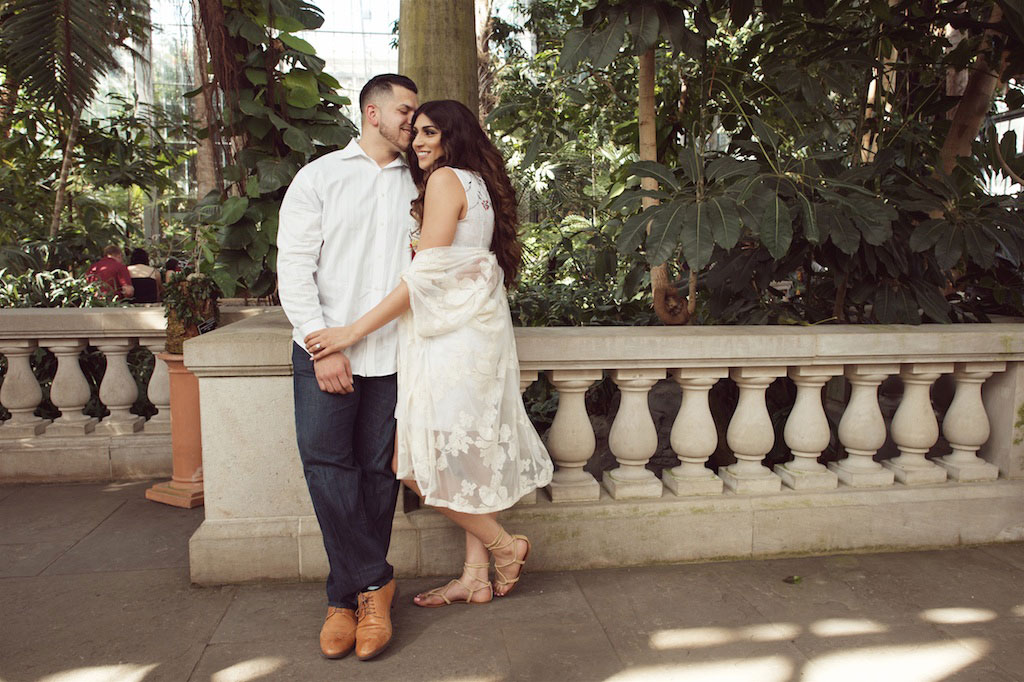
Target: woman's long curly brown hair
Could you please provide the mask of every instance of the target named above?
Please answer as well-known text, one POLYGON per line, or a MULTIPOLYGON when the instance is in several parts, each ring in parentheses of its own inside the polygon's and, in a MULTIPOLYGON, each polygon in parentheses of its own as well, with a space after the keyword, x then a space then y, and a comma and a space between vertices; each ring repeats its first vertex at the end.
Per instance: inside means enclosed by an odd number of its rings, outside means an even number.
POLYGON ((426 115, 441 132, 440 142, 444 155, 435 165, 425 171, 419 168, 414 151, 409 151, 411 173, 419 192, 412 204, 411 213, 418 222, 422 222, 424 198, 428 176, 437 168, 447 166, 478 172, 485 182, 494 210, 495 220, 493 236, 490 247, 503 271, 506 286, 511 286, 515 281, 522 260, 521 245, 518 238, 518 221, 516 195, 506 171, 503 158, 481 127, 477 118, 466 106, 456 100, 436 100, 422 104, 415 113, 412 122, 413 127, 420 115, 426 115))

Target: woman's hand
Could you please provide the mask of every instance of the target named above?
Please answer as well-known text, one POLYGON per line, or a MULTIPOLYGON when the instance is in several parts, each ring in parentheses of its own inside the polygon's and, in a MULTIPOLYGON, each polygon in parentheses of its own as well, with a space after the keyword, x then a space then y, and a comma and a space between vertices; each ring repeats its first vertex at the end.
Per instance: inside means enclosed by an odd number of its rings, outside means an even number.
POLYGON ((305 347, 315 361, 334 353, 345 349, 353 345, 361 339, 352 326, 329 327, 311 333, 304 339, 305 347))

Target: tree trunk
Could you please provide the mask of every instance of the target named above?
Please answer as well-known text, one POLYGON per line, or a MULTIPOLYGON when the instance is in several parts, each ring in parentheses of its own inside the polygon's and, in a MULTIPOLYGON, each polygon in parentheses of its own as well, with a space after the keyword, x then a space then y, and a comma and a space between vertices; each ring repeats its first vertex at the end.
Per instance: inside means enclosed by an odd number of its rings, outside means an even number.
POLYGON ((479 117, 482 124, 490 113, 498 105, 498 98, 493 88, 494 76, 494 69, 492 65, 489 43, 493 25, 492 15, 493 0, 476 0, 476 24, 478 76, 479 117))
POLYGON ((0 88, 0 140, 8 140, 11 123, 11 118, 13 115, 16 104, 21 82, 17 79, 8 76, 0 88))
POLYGON ((76 109, 73 114, 62 163, 56 194, 52 219, 49 234, 50 238, 54 238, 57 234, 60 226, 61 216, 66 200, 66 192, 71 163, 81 116, 81 109, 76 109))
MULTIPOLYGON (((638 114, 639 142, 639 155, 641 160, 657 161, 655 102, 654 84, 655 80, 655 51, 651 49, 640 56, 638 76, 639 93, 638 114)), ((690 316, 685 300, 681 299, 678 292, 669 282, 667 264, 662 264, 651 268, 651 281, 655 312, 663 323, 672 325, 685 324, 690 316)), ((657 190, 659 184, 655 178, 643 177, 640 182, 643 189, 657 190)), ((642 205, 644 209, 659 204, 658 200, 652 197, 642 197, 642 205)), ((650 223, 646 229, 650 233, 650 223)))
POLYGON ((456 99, 475 112, 479 111, 479 95, 477 41, 473 0, 401 0, 399 26, 399 71, 415 81, 419 90, 419 100, 423 102, 434 99, 456 99))
MULTIPOLYGON (((977 56, 962 96, 953 114, 951 126, 940 153, 940 169, 943 174, 950 175, 956 166, 957 157, 970 157, 972 144, 977 137, 990 108, 995 91, 1000 79, 995 67, 989 64, 983 53, 977 56)), ((1002 18, 1002 11, 998 4, 993 4, 988 23, 998 23, 1002 18)), ((991 49, 992 30, 987 30, 984 49, 991 49)), ((1008 53, 1004 51, 1000 57, 999 72, 1004 68, 1008 53)))
POLYGON ((207 59, 208 49, 202 22, 198 0, 192 0, 194 44, 193 59, 194 82, 196 86, 201 86, 204 90, 191 100, 193 127, 198 130, 205 128, 208 132, 205 138, 198 140, 196 162, 197 198, 201 199, 214 190, 223 191, 223 184, 216 152, 214 127, 212 123, 216 117, 213 105, 212 87, 207 76, 207 59))

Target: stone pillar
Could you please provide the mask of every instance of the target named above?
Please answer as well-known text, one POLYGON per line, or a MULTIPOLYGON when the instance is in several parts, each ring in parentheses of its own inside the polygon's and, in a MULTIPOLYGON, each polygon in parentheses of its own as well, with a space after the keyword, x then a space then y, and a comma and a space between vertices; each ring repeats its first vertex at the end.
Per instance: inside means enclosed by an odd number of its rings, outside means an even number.
POLYGON ((35 436, 43 433, 50 421, 33 415, 35 410, 42 400, 43 395, 38 381, 33 373, 29 359, 37 347, 35 341, 25 340, 4 340, 0 346, 0 353, 7 357, 8 365, 7 373, 0 390, 0 402, 11 414, 11 418, 0 425, 0 438, 22 438, 35 436))
POLYGON ((130 410, 138 396, 138 388, 128 366, 127 355, 137 343, 135 338, 102 338, 91 340, 91 343, 104 353, 106 360, 106 369, 100 386, 99 395, 100 400, 111 413, 96 426, 96 432, 108 435, 124 435, 141 431, 145 421, 143 417, 132 414, 130 410))
POLYGON ((978 457, 977 452, 990 436, 990 425, 982 398, 982 385, 995 372, 1006 371, 1006 362, 966 362, 956 363, 954 371, 956 390, 953 400, 946 412, 942 425, 944 438, 951 444, 952 453, 934 461, 945 469, 950 478, 957 481, 988 481, 998 479, 999 468, 978 457))
POLYGON ((897 457, 883 462, 883 466, 893 471, 896 479, 907 485, 938 483, 946 480, 946 470, 927 460, 926 455, 937 441, 939 432, 930 397, 930 388, 939 376, 953 371, 953 363, 909 363, 902 366, 900 374, 904 387, 903 395, 891 424, 892 437, 901 454, 897 457))
POLYGON ((162 434, 169 434, 171 421, 169 376, 166 361, 159 355, 165 351, 166 340, 162 337, 142 340, 142 344, 154 354, 154 368, 147 389, 147 397, 159 411, 144 424, 145 433, 162 434))
POLYGON ((797 490, 828 490, 838 487, 838 475, 818 462, 818 458, 830 442, 831 433, 822 402, 822 388, 832 376, 843 375, 843 367, 838 365, 792 367, 788 374, 797 386, 797 393, 793 407, 784 429, 784 440, 795 458, 791 461, 775 466, 774 470, 788 487, 797 490))
POLYGON ((603 479, 603 485, 613 499, 661 498, 663 485, 654 473, 646 468, 647 463, 657 450, 658 442, 657 432, 648 404, 648 394, 651 387, 666 375, 666 369, 617 369, 612 371, 611 377, 620 390, 620 404, 609 434, 609 448, 619 464, 618 468, 605 472, 603 479))
POLYGON ((50 389, 50 400, 61 412, 61 416, 46 428, 45 436, 80 436, 94 432, 98 420, 82 412, 90 397, 90 387, 79 365, 79 356, 86 346, 85 340, 73 338, 47 339, 42 344, 54 353, 57 359, 57 370, 50 389))
POLYGON ((782 479, 760 463, 774 445, 774 430, 765 400, 766 389, 775 379, 786 374, 786 367, 734 367, 729 374, 739 387, 739 399, 727 431, 727 442, 737 459, 735 463, 719 470, 719 475, 727 488, 737 493, 744 494, 780 491, 782 479))
POLYGON ((989 438, 979 451, 979 455, 985 460, 997 466, 1002 477, 1010 479, 1024 479, 1024 362, 1007 362, 1006 371, 996 374, 983 386, 983 399, 990 424, 991 434, 989 438))
POLYGON ((553 502, 593 501, 600 499, 600 486, 594 477, 582 469, 596 450, 596 438, 585 406, 585 393, 594 382, 602 378, 602 370, 555 370, 548 373, 549 378, 559 394, 558 404, 555 417, 547 435, 547 447, 557 467, 548 490, 553 502))
POLYGON ((845 376, 851 385, 851 395, 839 424, 838 435, 847 455, 845 459, 829 463, 828 468, 836 473, 840 481, 852 487, 879 487, 893 485, 894 473, 872 459, 876 452, 885 443, 886 435, 885 423, 878 402, 878 386, 889 376, 899 371, 899 366, 895 364, 874 365, 852 365, 846 368, 845 376))
POLYGON ((681 461, 680 465, 663 472, 662 482, 664 486, 679 496, 720 494, 723 489, 723 481, 704 465, 718 446, 718 432, 711 413, 708 399, 709 391, 718 380, 728 376, 728 368, 684 368, 672 370, 671 377, 680 385, 682 392, 681 404, 671 431, 671 446, 681 461))
MULTIPOLYGON (((521 396, 529 386, 537 380, 539 373, 535 370, 524 370, 520 369, 520 391, 521 396)), ((519 500, 518 504, 525 505, 537 504, 537 490, 535 489, 525 495, 519 500)))

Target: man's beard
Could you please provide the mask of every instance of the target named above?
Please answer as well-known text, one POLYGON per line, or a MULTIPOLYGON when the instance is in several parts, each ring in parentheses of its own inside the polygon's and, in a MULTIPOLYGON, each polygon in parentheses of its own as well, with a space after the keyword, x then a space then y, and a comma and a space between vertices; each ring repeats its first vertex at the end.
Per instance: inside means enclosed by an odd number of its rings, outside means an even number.
POLYGON ((402 140, 402 131, 401 127, 392 127, 381 121, 378 129, 381 136, 386 140, 394 145, 396 151, 403 152, 407 151, 408 146, 408 142, 402 140))

